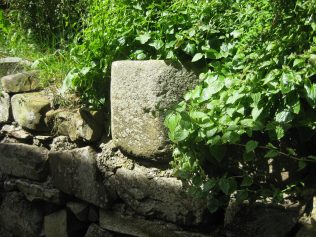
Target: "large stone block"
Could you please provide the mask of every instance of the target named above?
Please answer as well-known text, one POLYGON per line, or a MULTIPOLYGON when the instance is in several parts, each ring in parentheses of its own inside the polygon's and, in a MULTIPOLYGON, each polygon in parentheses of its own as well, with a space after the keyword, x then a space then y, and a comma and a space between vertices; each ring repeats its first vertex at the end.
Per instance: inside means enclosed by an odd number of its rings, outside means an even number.
POLYGON ((100 207, 107 207, 109 200, 109 194, 97 169, 96 160, 96 154, 91 147, 87 147, 66 151, 57 151, 49 153, 49 162, 53 183, 57 188, 66 193, 93 204, 100 207))
POLYGON ((165 223, 160 223, 144 219, 136 218, 132 216, 128 216, 124 214, 118 212, 107 210, 100 210, 100 226, 105 229, 120 233, 138 237, 180 237, 171 228, 171 231, 165 223))
POLYGON ((10 115, 11 107, 10 98, 9 94, 6 93, 0 90, 0 124, 6 123, 10 121, 10 115))
POLYGON ((37 89, 39 89, 39 80, 37 76, 37 72, 35 71, 31 71, 29 72, 25 72, 13 74, 8 75, 1 78, 1 84, 3 91, 7 92, 8 93, 13 93, 26 92, 33 91, 37 89))
POLYGON ((69 136, 71 141, 83 140, 88 141, 96 141, 100 139, 103 133, 105 133, 104 124, 104 115, 103 111, 91 111, 83 109, 69 110, 65 110, 60 109, 47 112, 45 120, 46 124, 57 134, 60 135, 69 136))
POLYGON ((112 64, 111 83, 111 110, 112 136, 117 146, 124 150, 137 156, 148 157, 158 157, 163 160, 164 155, 169 153, 167 133, 163 123, 165 111, 181 100, 182 97, 187 90, 192 88, 198 82, 198 78, 195 73, 179 63, 172 63, 167 61, 157 60, 152 60, 148 61, 117 61, 112 64))
POLYGON ((31 66, 31 62, 28 61, 17 57, 7 57, 5 58, 0 58, 0 77, 2 77, 11 74, 22 72, 26 66, 31 66))
POLYGON ((206 207, 206 203, 198 199, 195 199, 185 192, 181 181, 171 176, 171 170, 161 170, 157 168, 151 168, 142 166, 134 162, 115 149, 111 149, 111 142, 104 146, 102 151, 97 158, 99 168, 107 178, 105 181, 109 183, 108 186, 116 191, 119 197, 134 211, 138 214, 144 216, 151 218, 156 218, 182 225, 199 225, 205 222, 206 207))
POLYGON ((26 237, 36 237, 40 236, 40 234, 42 227, 43 214, 41 210, 34 205, 28 202, 23 198, 23 194, 15 192, 7 193, 4 198, 0 207, 0 227, 10 232, 13 236, 26 237))
POLYGON ((22 127, 25 128, 38 131, 47 131, 49 130, 44 121, 45 115, 51 108, 51 104, 49 98, 43 94, 39 92, 30 93, 20 94, 14 95, 11 100, 13 116, 15 121, 22 127))
POLYGON ((47 174, 46 164, 47 158, 47 153, 48 153, 47 149, 35 146, 23 144, 15 143, 17 144, 8 144, 0 143, 0 172, 18 177, 21 177, 33 180, 42 180, 46 178, 47 174))

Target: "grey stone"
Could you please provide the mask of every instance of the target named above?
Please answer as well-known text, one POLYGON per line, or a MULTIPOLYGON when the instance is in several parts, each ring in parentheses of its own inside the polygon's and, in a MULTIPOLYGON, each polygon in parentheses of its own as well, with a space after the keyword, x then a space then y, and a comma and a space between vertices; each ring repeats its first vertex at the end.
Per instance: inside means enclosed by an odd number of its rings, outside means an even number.
POLYGON ((31 66, 31 62, 28 61, 17 57, 7 57, 5 58, 0 58, 0 77, 2 77, 11 74, 18 73, 24 71, 24 68, 30 66, 31 66))
POLYGON ((112 142, 103 146, 103 150, 97 158, 99 167, 106 177, 105 182, 108 183, 107 186, 115 190, 120 198, 132 209, 137 213, 141 215, 153 218, 157 218, 179 224, 188 225, 200 225, 204 220, 204 216, 206 212, 206 204, 202 201, 189 196, 184 189, 181 181, 171 176, 171 170, 162 170, 155 168, 148 168, 140 165, 127 158, 118 151, 113 150, 112 142))
POLYGON ((47 184, 43 183, 36 183, 25 180, 17 180, 16 183, 17 188, 24 194, 27 200, 31 202, 36 201, 43 201, 51 203, 60 204, 64 203, 64 197, 63 195, 58 189, 47 187, 47 184))
POLYGON ((10 232, 13 236, 26 237, 38 237, 41 231, 42 227, 43 214, 42 214, 41 210, 25 200, 22 194, 15 192, 7 193, 0 207, 0 226, 10 232))
POLYGON ((99 220, 99 212, 98 208, 94 206, 90 206, 89 209, 88 216, 88 220, 91 222, 98 222, 99 220))
POLYGON ((12 125, 4 125, 1 130, 1 132, 2 132, 8 136, 11 137, 21 140, 28 140, 32 139, 33 135, 28 132, 24 130, 21 127, 17 126, 19 127, 12 125))
POLYGON ((45 237, 74 237, 83 236, 86 232, 88 227, 87 224, 78 221, 74 218, 72 214, 67 211, 66 209, 62 209, 62 210, 53 213, 44 217, 44 227, 45 237))
POLYGON ((89 205, 85 203, 79 202, 68 202, 66 206, 74 215, 78 220, 84 222, 88 221, 89 205))
POLYGON ((51 151, 49 154, 49 161, 52 178, 54 184, 57 188, 66 193, 93 204, 100 207, 106 207, 109 200, 109 194, 98 171, 96 163, 96 152, 90 147, 86 147, 84 148, 76 149, 68 151, 51 151))
POLYGON ((295 226, 300 216, 301 211, 299 206, 294 205, 286 207, 280 205, 276 205, 259 203, 253 204, 240 204, 242 205, 237 212, 231 219, 230 223, 226 225, 226 229, 230 232, 234 234, 232 236, 254 237, 252 236, 261 237, 275 237, 286 236, 295 226))
POLYGON ((148 220, 137 218, 134 216, 129 216, 120 214, 120 213, 108 210, 104 210, 100 209, 100 226, 105 229, 124 234, 127 234, 132 236, 143 237, 178 237, 174 230, 170 230, 167 226, 162 223, 150 221, 148 220))
POLYGON ((198 78, 194 72, 185 68, 182 64, 159 60, 151 60, 147 61, 117 61, 112 64, 111 81, 111 120, 112 136, 116 145, 125 151, 141 157, 154 158, 158 160, 170 159, 170 150, 167 133, 163 123, 166 110, 170 109, 173 105, 180 101, 185 92, 197 84, 198 78))
POLYGON ((85 237, 113 237, 113 235, 108 231, 103 229, 97 225, 95 224, 91 224, 88 229, 86 235, 85 233, 85 237))
POLYGON ((57 212, 52 213, 52 214, 45 216, 44 221, 44 225, 45 237, 68 237, 67 222, 67 211, 64 209, 57 212))
POLYGON ((69 142, 69 137, 65 136, 59 136, 54 138, 50 146, 51 151, 60 151, 71 150, 79 147, 74 143, 70 141, 69 142))
POLYGON ((6 123, 10 121, 11 107, 10 98, 9 94, 6 93, 0 90, 0 124, 6 123))
POLYGON ((69 136, 71 141, 81 140, 90 141, 95 141, 99 140, 104 132, 104 117, 102 111, 91 111, 84 109, 68 110, 62 109, 57 110, 52 110, 47 113, 45 121, 48 126, 58 135, 62 135, 69 136))
POLYGON ((296 235, 296 237, 312 237, 316 236, 316 197, 313 197, 312 202, 312 207, 309 213, 304 213, 304 215, 300 218, 299 223, 301 224, 301 228, 299 230, 296 235))
POLYGON ((315 222, 312 224, 306 224, 302 225, 302 226, 296 234, 295 237, 315 237, 316 235, 316 224, 315 222))
POLYGON ((47 174, 46 164, 47 158, 47 153, 48 153, 47 149, 29 145, 19 143, 9 144, 0 143, 0 172, 18 177, 25 178, 33 180, 42 180, 46 178, 47 174))
POLYGON ((8 93, 14 93, 27 92, 36 90, 40 88, 39 81, 36 71, 28 71, 30 72, 25 72, 8 75, 1 78, 1 84, 3 91, 7 92, 8 93))
POLYGON ((21 126, 28 129, 39 131, 47 131, 49 130, 46 125, 44 121, 45 116, 46 112, 50 110, 50 100, 43 94, 39 92, 30 93, 20 94, 14 95, 11 100, 13 116, 15 121, 21 126))

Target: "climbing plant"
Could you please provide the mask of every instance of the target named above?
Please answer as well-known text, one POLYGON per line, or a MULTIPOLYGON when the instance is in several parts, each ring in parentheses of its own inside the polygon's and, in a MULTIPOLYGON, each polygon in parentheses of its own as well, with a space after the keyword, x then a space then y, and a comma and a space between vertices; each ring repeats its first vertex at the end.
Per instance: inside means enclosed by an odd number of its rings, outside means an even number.
POLYGON ((259 1, 230 1, 223 3, 216 1, 208 1, 211 11, 205 18, 202 13, 190 30, 193 48, 197 49, 191 61, 205 61, 208 65, 208 71, 200 75, 201 83, 193 90, 186 94, 184 99, 166 119, 165 123, 169 130, 169 137, 175 145, 173 165, 177 175, 189 184, 191 192, 199 196, 206 197, 211 211, 225 204, 231 195, 241 201, 246 199, 271 198, 276 201, 281 201, 285 193, 301 186, 300 180, 296 179, 291 183, 279 182, 275 175, 280 175, 290 163, 292 167, 287 171, 303 171, 308 162, 315 162, 315 130, 316 84, 316 25, 315 21, 316 1, 277 1, 261 0, 259 1), (199 39, 194 35, 204 35, 199 39))

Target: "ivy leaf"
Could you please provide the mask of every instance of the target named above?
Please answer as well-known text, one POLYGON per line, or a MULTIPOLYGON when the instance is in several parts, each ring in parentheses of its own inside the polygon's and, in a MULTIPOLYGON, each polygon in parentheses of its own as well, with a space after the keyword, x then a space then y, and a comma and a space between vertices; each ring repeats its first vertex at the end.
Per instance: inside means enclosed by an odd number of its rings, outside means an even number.
POLYGON ((220 204, 219 200, 213 197, 211 199, 210 197, 207 201, 207 207, 210 213, 213 213, 217 211, 220 206, 220 204))
POLYGON ((196 50, 196 48, 195 44, 189 43, 188 43, 184 49, 184 53, 185 52, 190 55, 194 55, 194 54, 196 50))
POLYGON ((178 128, 174 131, 172 139, 175 142, 179 142, 184 140, 189 136, 190 132, 188 130, 178 127, 176 127, 178 128))
POLYGON ((209 87, 204 88, 201 95, 201 101, 205 101, 211 99, 213 95, 217 93, 222 90, 224 86, 224 82, 220 81, 222 80, 218 80, 213 83, 214 84, 207 86, 209 87))
POLYGON ((312 85, 305 85, 304 87, 308 101, 314 109, 316 106, 316 85, 314 84, 310 84, 312 85))
POLYGON ((245 200, 247 200, 249 195, 248 196, 248 191, 246 190, 238 190, 236 196, 237 201, 240 203, 244 201, 245 200))
POLYGON ((298 171, 299 171, 303 170, 306 166, 307 165, 305 161, 301 160, 298 162, 298 171))
POLYGON ((213 189, 216 185, 216 180, 214 179, 209 179, 205 184, 204 182, 203 189, 204 191, 208 192, 213 189))
POLYGON ((219 162, 225 157, 226 153, 227 150, 225 145, 214 145, 210 147, 209 150, 212 156, 219 162))
POLYGON ((246 175, 243 179, 243 182, 242 180, 241 186, 246 187, 248 187, 252 185, 253 183, 253 179, 251 177, 247 176, 246 175))
POLYGON ((149 44, 149 45, 153 47, 157 50, 161 49, 164 45, 163 41, 161 40, 154 40, 154 42, 149 44))
POLYGON ((246 149, 246 153, 249 153, 253 151, 257 148, 259 143, 257 141, 251 140, 247 142, 245 147, 246 149))
POLYGON ((227 196, 230 192, 230 187, 231 189, 230 184, 229 179, 228 179, 224 177, 222 177, 219 181, 218 186, 219 184, 219 187, 223 193, 225 193, 227 196))
POLYGON ((293 63, 293 67, 300 67, 304 65, 305 61, 304 59, 298 59, 300 58, 296 59, 295 59, 293 63))
POLYGON ((273 149, 270 150, 266 153, 264 157, 267 158, 273 158, 279 155, 279 152, 277 150, 273 149))
POLYGON ((195 54, 192 60, 192 62, 194 62, 198 61, 204 57, 205 56, 201 53, 196 53, 198 54, 195 54))
POLYGON ((151 37, 150 33, 146 32, 146 33, 139 35, 136 39, 140 41, 141 44, 144 44, 148 42, 151 37))
POLYGON ((284 137, 285 133, 284 129, 280 126, 276 126, 275 130, 278 141, 279 140, 284 137))
POLYGON ((253 120, 257 120, 257 119, 261 114, 263 110, 263 108, 258 109, 260 108, 257 107, 254 107, 251 113, 253 120))

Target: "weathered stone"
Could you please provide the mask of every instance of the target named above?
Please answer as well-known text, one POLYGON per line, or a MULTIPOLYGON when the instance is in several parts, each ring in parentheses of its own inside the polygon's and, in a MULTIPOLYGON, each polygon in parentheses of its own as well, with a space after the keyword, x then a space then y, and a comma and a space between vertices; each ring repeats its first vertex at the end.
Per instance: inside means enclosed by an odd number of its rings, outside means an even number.
POLYGON ((25 195, 26 199, 30 201, 30 202, 37 201, 43 201, 51 203, 60 204, 64 203, 64 197, 63 195, 58 189, 52 188, 47 187, 47 184, 33 183, 29 181, 25 180, 17 180, 16 183, 18 189, 25 195))
POLYGON ((296 234, 295 237, 315 237, 316 235, 316 223, 312 223, 314 224, 304 224, 299 230, 296 234))
POLYGON ((65 193, 73 195, 78 198, 100 207, 106 207, 108 203, 109 199, 107 190, 104 185, 97 168, 96 161, 96 154, 91 147, 86 147, 84 148, 76 149, 68 151, 62 151, 58 152, 51 151, 49 154, 49 161, 53 182, 56 187, 65 193))
POLYGON ((52 144, 50 144, 51 151, 60 151, 71 150, 79 147, 74 143, 69 141, 69 137, 65 136, 58 136, 53 139, 52 144))
POLYGON ((121 215, 120 213, 108 210, 104 210, 100 209, 100 226, 105 229, 124 234, 127 234, 132 236, 143 237, 178 237, 174 230, 170 230, 167 226, 162 223, 155 222, 143 219, 137 218, 133 216, 121 215))
POLYGON ((286 236, 293 229, 297 222, 300 215, 300 207, 295 205, 286 207, 260 203, 248 205, 249 204, 242 204, 241 208, 237 212, 231 219, 230 223, 227 223, 226 228, 233 236, 254 237, 252 236, 261 237, 275 237, 286 236))
POLYGON ((201 224, 204 220, 204 215, 206 212, 206 207, 205 203, 186 194, 181 181, 171 176, 171 170, 164 171, 156 168, 149 168, 141 166, 124 156, 118 151, 111 150, 111 142, 103 147, 103 152, 97 157, 100 170, 109 178, 105 180, 109 187, 115 190, 120 198, 134 210, 138 214, 154 218, 158 218, 164 220, 180 224, 189 225, 196 225, 201 224))
POLYGON ((9 94, 6 93, 0 90, 0 124, 6 123, 10 121, 11 107, 10 98, 9 94))
POLYGON ((88 220, 91 222, 98 222, 99 220, 99 209, 96 207, 91 205, 89 208, 88 216, 88 220))
POLYGON ((30 66, 31 66, 31 62, 22 59, 17 57, 7 57, 5 58, 0 58, 0 77, 2 77, 11 74, 18 73, 23 71, 25 67, 30 66))
POLYGON ((47 124, 56 134, 61 135, 70 136, 71 141, 82 140, 91 141, 95 141, 99 140, 104 132, 104 119, 103 112, 99 111, 91 111, 83 109, 75 110, 64 110, 60 109, 58 110, 54 110, 47 112, 45 120, 47 124))
POLYGON ((43 216, 41 210, 25 200, 22 194, 15 192, 7 193, 0 207, 0 226, 10 232, 13 236, 26 237, 38 237, 40 233, 42 228, 42 224, 43 216))
POLYGON ((14 119, 21 127, 29 129, 39 131, 47 131, 49 130, 46 125, 44 121, 45 116, 46 112, 50 110, 50 100, 46 96, 39 92, 33 92, 35 93, 18 94, 13 96, 11 100, 12 106, 12 110, 14 119))
POLYGON ((157 60, 152 60, 148 61, 117 61, 112 64, 111 81, 111 110, 112 136, 116 145, 122 149, 137 156, 148 157, 154 157, 158 159, 170 158, 169 154, 167 133, 163 122, 164 112, 179 101, 187 90, 192 87, 198 82, 198 78, 194 72, 187 69, 179 63, 172 63, 167 61, 157 60))
POLYGON ((45 237, 68 237, 67 222, 67 211, 64 209, 57 212, 51 214, 47 216, 45 216, 44 221, 44 225, 45 237))
POLYGON ((17 191, 16 180, 8 179, 10 180, 5 180, 3 184, 3 187, 4 191, 8 192, 17 191))
POLYGON ((316 236, 316 197, 313 197, 312 203, 312 207, 309 213, 304 213, 304 215, 300 218, 299 223, 301 224, 301 228, 299 230, 296 235, 296 237, 312 237, 316 236))
POLYGON ((84 222, 88 221, 89 205, 85 203, 79 202, 68 202, 66 206, 74 215, 78 220, 84 222))
POLYGON ((14 74, 8 75, 1 78, 1 84, 3 91, 7 92, 8 93, 13 93, 26 92, 33 91, 39 89, 40 85, 39 84, 39 80, 37 76, 37 72, 35 71, 28 71, 30 72, 25 72, 14 74))
POLYGON ((0 172, 18 177, 25 178, 33 180, 42 180, 46 178, 47 174, 46 164, 47 156, 47 149, 29 145, 17 143, 11 144, 4 144, 0 143, 0 172))
POLYGON ((88 229, 87 234, 86 232, 85 237, 113 237, 113 235, 108 231, 103 229, 97 225, 95 224, 91 224, 88 229))
POLYGON ((8 136, 11 137, 21 140, 28 140, 32 139, 32 134, 24 130, 20 127, 19 127, 12 125, 4 125, 1 130, 1 132, 2 132, 8 136))

